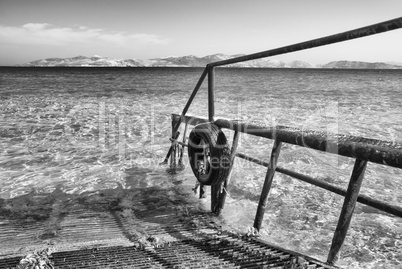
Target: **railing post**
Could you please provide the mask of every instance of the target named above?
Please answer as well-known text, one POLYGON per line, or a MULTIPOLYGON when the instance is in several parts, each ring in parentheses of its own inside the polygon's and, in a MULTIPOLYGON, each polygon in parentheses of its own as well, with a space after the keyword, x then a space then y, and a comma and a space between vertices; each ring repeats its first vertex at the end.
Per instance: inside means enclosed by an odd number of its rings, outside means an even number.
POLYGON ((218 215, 219 207, 220 193, 221 189, 221 185, 219 184, 212 184, 211 187, 211 212, 212 212, 218 215))
POLYGON ((253 227, 257 230, 259 231, 261 227, 263 218, 265 211, 267 203, 268 196, 272 183, 276 168, 279 157, 281 147, 282 143, 278 140, 275 140, 272 150, 268 169, 266 175, 258 206, 253 227))
MULTIPOLYGON (((231 150, 230 163, 230 167, 229 174, 227 178, 223 183, 218 190, 218 193, 214 194, 217 196, 216 204, 213 204, 212 209, 212 211, 218 215, 219 215, 223 208, 226 200, 227 192, 227 187, 230 181, 232 171, 234 163, 234 160, 236 156, 236 152, 237 150, 240 133, 239 131, 235 131, 231 150)), ((212 190, 212 195, 214 195, 213 191, 212 190)))
POLYGON ((180 133, 181 132, 175 132, 174 128, 176 123, 174 118, 172 115, 172 142, 169 152, 171 156, 170 161, 170 165, 169 172, 172 173, 176 173, 176 151, 177 147, 176 140, 178 137, 180 133))
MULTIPOLYGON (((179 158, 178 163, 178 165, 180 169, 184 169, 186 167, 183 164, 184 147, 185 146, 182 146, 181 149, 179 158)), ((186 121, 185 125, 182 141, 183 145, 186 143, 186 137, 188 128, 188 124, 186 121)))
MULTIPOLYGON (((180 133, 176 130, 175 129, 177 125, 178 127, 178 122, 180 123, 180 119, 179 121, 176 121, 175 117, 173 115, 171 116, 172 120, 172 139, 175 140, 177 139, 180 133)), ((174 145, 173 141, 164 160, 161 164, 168 164, 168 161, 173 151, 174 145)))
MULTIPOLYGON (((208 116, 209 122, 214 122, 215 107, 214 106, 214 76, 215 72, 213 67, 208 67, 208 116)), ((217 207, 219 207, 220 186, 213 184, 212 183, 211 188, 211 211, 217 213, 217 207)))
POLYGON ((328 256, 327 263, 333 266, 338 259, 338 253, 342 246, 346 236, 350 224, 357 200, 367 164, 367 160, 356 159, 348 187, 338 222, 334 235, 332 242, 330 251, 328 256))
POLYGON ((208 70, 208 105, 209 121, 212 122, 214 121, 215 112, 214 101, 215 100, 214 95, 214 79, 215 71, 213 67, 209 67, 208 70))

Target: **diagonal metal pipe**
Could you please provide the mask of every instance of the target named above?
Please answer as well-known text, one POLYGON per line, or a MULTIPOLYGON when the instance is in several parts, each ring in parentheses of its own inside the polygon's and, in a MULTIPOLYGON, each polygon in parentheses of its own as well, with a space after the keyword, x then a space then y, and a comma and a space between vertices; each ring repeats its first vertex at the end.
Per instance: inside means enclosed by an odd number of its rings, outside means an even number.
POLYGON ((232 64, 262 58, 298 51, 313 48, 359 38, 376 34, 397 29, 402 28, 402 17, 401 17, 371 25, 340 33, 307 41, 274 49, 251 54, 238 57, 221 61, 214 62, 207 65, 207 67, 214 67, 232 64))

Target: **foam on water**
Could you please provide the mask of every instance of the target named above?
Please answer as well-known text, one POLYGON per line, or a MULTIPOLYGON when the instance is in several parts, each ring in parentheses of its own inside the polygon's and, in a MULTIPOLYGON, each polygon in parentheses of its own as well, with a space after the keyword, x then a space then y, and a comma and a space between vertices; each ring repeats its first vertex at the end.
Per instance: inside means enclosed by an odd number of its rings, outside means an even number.
MULTIPOLYGON (((164 166, 158 165, 168 150, 171 131, 170 113, 180 113, 201 73, 201 69, 94 68, 90 69, 34 69, 1 69, 0 101, 0 198, 6 202, 31 193, 50 193, 60 191, 68 195, 77 195, 99 191, 159 187, 168 189, 173 185, 181 186, 190 193, 195 180, 189 167, 175 175, 167 174, 164 166)), ((400 86, 402 82, 400 71, 394 70, 385 71, 241 69, 217 69, 216 86, 216 117, 264 122, 268 124, 294 126, 300 128, 336 132, 402 143, 402 116, 400 86)), ((274 179, 261 235, 273 243, 325 260, 343 201, 341 197, 278 173, 274 179)), ((402 265, 402 220, 382 213, 366 206, 357 205, 350 231, 342 251, 340 265, 346 268, 395 268, 402 265)), ((266 171, 264 167, 237 159, 228 191, 229 195, 220 220, 226 228, 242 232, 251 227, 266 171)), ((278 165, 346 188, 354 160, 291 145, 283 145, 278 165)), ((402 199, 401 170, 369 163, 361 193, 398 205, 402 199)), ((241 135, 239 151, 268 161, 273 141, 246 135, 241 135)), ((204 84, 189 111, 190 115, 207 116, 206 88, 204 84)), ((225 131, 230 141, 234 132, 225 131)))

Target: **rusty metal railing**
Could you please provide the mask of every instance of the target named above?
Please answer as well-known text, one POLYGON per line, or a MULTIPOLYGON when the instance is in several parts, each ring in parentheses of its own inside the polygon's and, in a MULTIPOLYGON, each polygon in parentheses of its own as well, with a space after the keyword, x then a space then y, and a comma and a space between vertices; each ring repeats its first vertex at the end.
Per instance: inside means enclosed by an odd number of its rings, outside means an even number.
MULTIPOLYGON (((359 38, 401 28, 402 28, 402 17, 341 33, 275 49, 216 62, 208 64, 204 70, 180 116, 172 114, 172 145, 165 159, 166 164, 172 153, 178 143, 186 147, 185 143, 177 141, 179 128, 181 123, 194 124, 205 122, 211 122, 222 128, 226 128, 235 131, 232 148, 232 161, 236 156, 264 166, 268 168, 258 206, 254 224, 255 229, 260 230, 267 202, 268 195, 270 190, 275 172, 279 172, 336 193, 345 197, 343 205, 327 259, 327 263, 333 265, 338 258, 338 253, 344 242, 352 217, 356 202, 362 203, 396 216, 402 217, 402 208, 359 194, 367 164, 371 162, 398 168, 402 168, 402 144, 359 137, 325 133, 280 126, 267 126, 236 121, 230 121, 221 119, 215 120, 215 108, 214 83, 215 67, 293 52, 359 38), (347 190, 342 189, 317 179, 277 166, 280 150, 283 143, 287 143, 310 148, 356 159, 347 190), (255 158, 236 152, 239 132, 245 133, 274 140, 274 143, 269 164, 255 158), (203 82, 208 75, 208 119, 187 117, 186 114, 192 102, 203 82)), ((212 203, 210 208, 219 213, 225 202, 226 192, 221 192, 219 186, 211 185, 212 203)))

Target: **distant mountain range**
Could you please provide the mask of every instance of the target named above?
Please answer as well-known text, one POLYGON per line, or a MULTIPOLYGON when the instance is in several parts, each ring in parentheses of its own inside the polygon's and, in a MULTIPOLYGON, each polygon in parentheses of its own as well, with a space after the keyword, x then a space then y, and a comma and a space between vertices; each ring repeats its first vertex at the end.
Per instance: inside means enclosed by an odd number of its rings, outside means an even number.
POLYGON ((325 68, 335 68, 356 69, 402 69, 402 65, 394 64, 379 62, 369 63, 371 62, 350 61, 335 61, 329 63, 322 66, 320 67, 325 68))
MULTIPOLYGON (((82 56, 78 56, 70 58, 49 58, 32 61, 18 66, 37 67, 62 67, 66 66, 75 67, 204 67, 209 63, 229 59, 243 55, 235 55, 215 54, 203 57, 199 57, 191 55, 187 56, 171 56, 162 58, 158 58, 146 60, 130 59, 115 59, 96 55, 91 57, 82 56)), ((245 67, 280 68, 338 68, 361 69, 402 69, 402 64, 377 62, 373 63, 356 61, 335 61, 327 64, 315 66, 306 62, 300 61, 285 62, 272 59, 265 59, 254 60, 228 65, 231 67, 245 67)))

